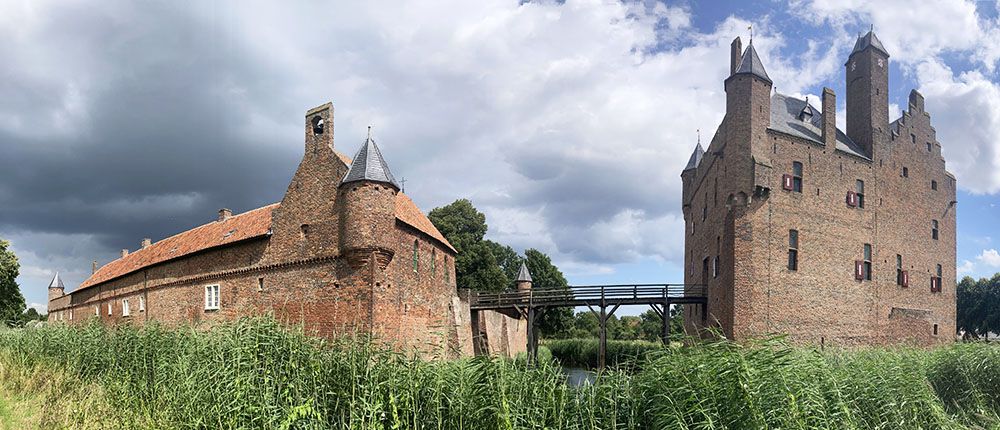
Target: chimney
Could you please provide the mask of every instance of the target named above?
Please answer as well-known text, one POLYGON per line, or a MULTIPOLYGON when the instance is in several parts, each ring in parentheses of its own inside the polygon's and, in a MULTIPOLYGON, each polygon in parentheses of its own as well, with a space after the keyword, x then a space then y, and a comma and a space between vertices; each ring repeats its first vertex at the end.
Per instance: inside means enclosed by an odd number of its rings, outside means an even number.
POLYGON ((736 37, 733 41, 731 45, 731 69, 730 76, 734 74, 739 67, 742 56, 742 46, 740 38, 736 37))
POLYGON ((145 249, 150 246, 151 246, 151 242, 152 243, 150 238, 144 238, 141 243, 141 249, 145 249))
POLYGON ((912 112, 924 112, 924 97, 917 90, 913 89, 910 93, 908 98, 909 110, 912 112))
POLYGON ((227 208, 223 208, 218 211, 218 221, 224 221, 231 217, 233 212, 229 209, 227 208))
POLYGON ((835 148, 836 140, 836 97, 834 91, 828 87, 824 87, 822 95, 822 140, 830 151, 835 148))
POLYGON ((127 249, 122 249, 121 252, 121 258, 122 258, 126 257, 129 253, 129 250, 127 249))
POLYGON ((97 260, 93 260, 92 263, 92 274, 96 273, 97 267, 97 260))

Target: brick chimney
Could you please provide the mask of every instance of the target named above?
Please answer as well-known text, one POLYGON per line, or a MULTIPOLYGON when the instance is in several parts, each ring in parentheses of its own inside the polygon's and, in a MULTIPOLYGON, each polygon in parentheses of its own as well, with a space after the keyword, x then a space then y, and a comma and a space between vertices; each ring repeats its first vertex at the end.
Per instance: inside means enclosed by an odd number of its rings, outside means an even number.
POLYGON ((122 258, 126 257, 129 253, 129 250, 127 249, 122 249, 121 252, 121 258, 122 258))
POLYGON ((743 52, 742 47, 741 41, 739 37, 736 37, 731 44, 731 69, 730 76, 736 73, 741 61, 743 52))
POLYGON ((228 219, 232 216, 232 211, 227 208, 223 208, 218 211, 218 220, 219 222, 224 221, 228 219))
POLYGON ((836 98, 834 91, 828 87, 824 87, 822 95, 822 140, 832 155, 836 142, 836 98))
POLYGON ((151 242, 152 243, 150 238, 144 238, 141 243, 141 249, 145 249, 150 246, 151 246, 151 242))

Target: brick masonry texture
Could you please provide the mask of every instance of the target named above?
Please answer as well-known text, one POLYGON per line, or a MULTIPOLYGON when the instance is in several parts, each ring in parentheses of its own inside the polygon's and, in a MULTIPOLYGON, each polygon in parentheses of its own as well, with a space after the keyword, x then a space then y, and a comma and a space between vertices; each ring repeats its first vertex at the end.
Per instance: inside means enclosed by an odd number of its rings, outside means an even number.
MULTIPOLYGON (((152 244, 104 265, 72 293, 50 288, 50 320, 76 324, 95 318, 107 323, 143 324, 154 320, 169 324, 190 323, 204 327, 241 317, 266 314, 318 336, 372 335, 402 351, 414 351, 425 357, 452 357, 473 354, 470 304, 461 298, 455 282, 454 249, 415 205, 392 184, 370 181, 341 183, 350 166, 350 159, 333 149, 333 104, 327 104, 308 111, 305 120, 305 152, 281 202, 233 216, 222 211, 217 220, 152 244), (218 285, 219 309, 206 309, 206 288, 218 285), (322 120, 323 131, 316 130, 317 118, 322 120)), ((488 352, 510 355, 525 351, 525 322, 492 312, 481 312, 492 337, 488 352)))
MULTIPOLYGON (((871 345, 900 343, 926 345, 953 341, 955 330, 956 231, 955 178, 948 172, 922 96, 914 90, 900 120, 888 122, 888 56, 870 47, 853 52, 846 63, 848 138, 861 148, 862 156, 835 147, 835 93, 824 88, 821 138, 809 139, 771 128, 772 83, 751 74, 734 74, 724 82, 727 95, 726 114, 698 166, 682 173, 685 232, 685 284, 707 284, 709 302, 707 319, 695 305, 685 309, 687 332, 707 335, 705 328, 716 327, 726 336, 738 340, 783 333, 799 344, 871 345), (872 245, 871 280, 855 280, 855 262, 864 260, 864 244, 872 245), (794 162, 802 163, 802 191, 784 190, 783 175, 792 175, 794 162), (789 230, 798 231, 798 270, 788 269, 789 230), (848 205, 849 192, 857 192, 858 180, 864 183, 864 208, 848 205), (897 284, 897 254, 908 277, 908 287, 897 284), (932 291, 932 278, 936 278, 940 264, 940 291, 932 291), (932 238, 932 224, 937 221, 937 238, 932 238), (712 266, 717 257, 719 262, 717 276, 712 266)), ((734 40, 734 56, 743 52, 734 40)))

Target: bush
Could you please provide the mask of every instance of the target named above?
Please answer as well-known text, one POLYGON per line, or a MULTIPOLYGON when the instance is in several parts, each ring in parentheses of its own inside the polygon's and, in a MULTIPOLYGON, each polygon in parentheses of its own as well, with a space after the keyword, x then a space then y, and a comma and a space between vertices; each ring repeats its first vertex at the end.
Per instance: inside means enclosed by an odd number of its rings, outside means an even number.
MULTIPOLYGON (((596 369, 599 364, 599 340, 592 338, 562 339, 546 340, 544 344, 551 352, 552 356, 558 360, 563 366, 596 369)), ((608 366, 632 366, 644 361, 650 352, 661 352, 665 349, 662 343, 637 340, 628 341, 608 340, 607 344, 606 359, 608 366)))

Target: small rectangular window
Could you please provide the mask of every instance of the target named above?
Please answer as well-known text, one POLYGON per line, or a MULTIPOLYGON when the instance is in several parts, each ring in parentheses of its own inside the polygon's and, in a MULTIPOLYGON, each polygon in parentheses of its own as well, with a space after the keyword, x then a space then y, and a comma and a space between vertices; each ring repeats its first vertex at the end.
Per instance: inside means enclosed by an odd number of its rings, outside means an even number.
POLYGON ((801 193, 803 184, 803 166, 801 162, 793 162, 792 188, 792 191, 801 193))
POLYGON ((932 144, 929 142, 927 142, 926 147, 928 152, 932 152, 932 144))
POLYGON ((908 177, 908 169, 907 167, 903 167, 902 170, 902 177, 908 177))
POLYGON ((856 180, 856 192, 857 206, 860 208, 864 208, 864 182, 861 180, 856 180))
POLYGON ((863 271, 862 275, 864 280, 872 280, 872 248, 870 244, 864 244, 864 248, 863 271))
POLYGON ((71 322, 74 318, 74 309, 70 309, 69 312, 69 320, 71 320, 71 322))
POLYGON ((123 308, 122 316, 125 317, 131 316, 130 315, 129 299, 123 299, 122 302, 122 310, 123 308))
POLYGON ((903 278, 902 259, 901 255, 897 254, 896 257, 897 282, 897 285, 902 286, 903 284, 903 278))
POLYGON ((931 189, 936 191, 938 189, 937 182, 936 180, 931 180, 931 189))
POLYGON ((112 316, 113 315, 112 310, 112 304, 113 303, 109 302, 107 307, 108 309, 108 316, 112 316))
POLYGON ((911 139, 911 143, 915 144, 916 140, 916 136, 913 134, 910 135, 911 139))
POLYGON ((936 336, 938 335, 938 324, 933 324, 933 335, 936 336))
POLYGON ((264 279, 263 277, 259 277, 258 279, 258 283, 257 288, 258 292, 262 292, 264 289, 264 279))
POLYGON ((788 259, 788 263, 787 268, 793 271, 797 271, 798 253, 799 241, 798 234, 798 230, 789 230, 789 240, 788 259))
POLYGON ((938 222, 937 220, 932 220, 932 239, 937 240, 938 240, 939 237, 938 222))
POLYGON ((95 316, 99 316, 100 314, 99 310, 99 306, 96 306, 94 307, 95 311, 95 316))
POLYGON ((719 258, 717 255, 713 260, 712 270, 713 274, 713 278, 718 278, 719 272, 719 258))
POLYGON ((218 310, 220 307, 220 290, 219 285, 209 285, 205 287, 205 310, 218 310))
POLYGON ((145 300, 144 296, 140 296, 139 299, 139 310, 140 312, 144 312, 145 310, 145 300))

